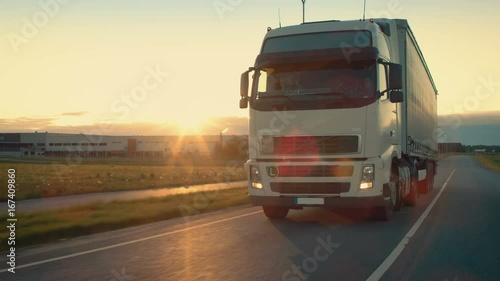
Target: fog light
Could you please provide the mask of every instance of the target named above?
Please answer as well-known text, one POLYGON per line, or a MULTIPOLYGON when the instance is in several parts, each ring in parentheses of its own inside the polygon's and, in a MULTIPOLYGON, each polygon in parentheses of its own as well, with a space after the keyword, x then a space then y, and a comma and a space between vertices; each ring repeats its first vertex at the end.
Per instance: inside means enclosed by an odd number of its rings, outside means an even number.
POLYGON ((360 187, 360 189, 369 189, 373 187, 373 183, 371 182, 361 182, 360 187))

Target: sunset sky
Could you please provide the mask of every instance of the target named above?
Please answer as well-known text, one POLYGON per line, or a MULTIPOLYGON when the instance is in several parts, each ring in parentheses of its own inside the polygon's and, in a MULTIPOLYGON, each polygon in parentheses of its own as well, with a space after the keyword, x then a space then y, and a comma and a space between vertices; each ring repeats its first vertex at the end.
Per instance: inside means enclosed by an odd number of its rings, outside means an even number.
MULTIPOLYGON (((245 118, 249 112, 238 108, 240 74, 253 63, 268 26, 277 27, 279 7, 283 25, 299 24, 302 18, 302 6, 299 0, 254 1, 204 0, 183 1, 123 0, 66 0, 16 1, 0 0, 0 91, 2 98, 0 105, 0 132, 15 131, 59 131, 79 133, 103 122, 116 124, 107 134, 167 134, 177 130, 196 132, 199 124, 211 118, 218 118, 203 132, 216 133, 229 127, 240 118, 245 118), (140 91, 140 98, 133 98, 132 91, 140 91)), ((498 35, 500 4, 499 0, 458 1, 402 0, 373 1, 367 0, 366 17, 407 18, 426 59, 439 91, 438 109, 440 115, 493 111, 500 110, 500 39, 498 35)), ((306 21, 334 19, 358 19, 362 17, 363 0, 351 1, 307 0, 306 21)))

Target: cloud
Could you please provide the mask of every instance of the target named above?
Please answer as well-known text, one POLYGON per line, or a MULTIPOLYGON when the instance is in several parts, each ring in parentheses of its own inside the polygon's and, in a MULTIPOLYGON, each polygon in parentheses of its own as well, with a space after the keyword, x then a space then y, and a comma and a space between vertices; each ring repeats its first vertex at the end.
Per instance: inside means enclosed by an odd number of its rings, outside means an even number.
MULTIPOLYGON (((107 135, 179 135, 185 132, 183 128, 176 124, 172 123, 139 122, 127 123, 110 123, 103 119, 93 124, 83 125, 70 125, 68 126, 56 125, 57 117, 21 117, 10 119, 0 119, 0 132, 4 133, 11 132, 30 132, 39 131, 55 133, 84 134, 107 135)), ((218 135, 223 130, 227 128, 226 134, 237 135, 244 135, 248 134, 248 118, 232 117, 219 117, 221 118, 208 119, 201 125, 198 132, 186 132, 190 134, 218 135)), ((79 116, 76 114, 70 115, 66 113, 67 116, 79 116)))
POLYGON ((0 127, 3 132, 22 132, 38 130, 43 130, 43 129, 51 126, 56 119, 51 117, 18 117, 20 118, 6 119, 0 119, 0 127))
POLYGON ((442 115, 438 117, 438 122, 440 126, 448 126, 452 125, 453 127, 462 126, 485 125, 500 125, 500 111, 490 111, 488 112, 479 112, 459 114, 442 115))
POLYGON ((438 122, 441 132, 439 142, 460 142, 469 145, 500 145, 500 111, 492 111, 490 112, 482 112, 458 114, 447 115, 439 116, 438 122))
POLYGON ((88 114, 88 112, 83 111, 81 112, 70 112, 62 113, 61 116, 72 116, 77 117, 82 116, 88 114))

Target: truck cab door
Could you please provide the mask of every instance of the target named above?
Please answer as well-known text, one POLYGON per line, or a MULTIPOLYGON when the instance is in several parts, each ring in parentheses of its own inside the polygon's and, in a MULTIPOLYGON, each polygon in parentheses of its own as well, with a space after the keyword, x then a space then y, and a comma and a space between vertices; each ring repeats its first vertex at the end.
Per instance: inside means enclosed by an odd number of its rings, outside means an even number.
POLYGON ((383 64, 379 64, 378 69, 378 78, 379 92, 383 93, 380 98, 379 102, 381 115, 380 114, 381 134, 381 145, 383 146, 381 151, 385 151, 391 145, 398 145, 399 142, 398 139, 399 134, 398 129, 398 114, 397 103, 390 102, 389 95, 389 91, 387 91, 388 83, 388 79, 387 75, 388 71, 388 66, 383 64))

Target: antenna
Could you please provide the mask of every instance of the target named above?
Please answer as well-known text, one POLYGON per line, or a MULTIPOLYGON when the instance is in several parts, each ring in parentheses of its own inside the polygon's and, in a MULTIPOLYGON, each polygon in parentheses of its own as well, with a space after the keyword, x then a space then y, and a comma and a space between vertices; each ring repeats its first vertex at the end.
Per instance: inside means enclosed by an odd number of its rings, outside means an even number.
POLYGON ((303 23, 305 23, 305 4, 306 0, 301 0, 301 1, 303 5, 303 23))
POLYGON ((281 22, 281 18, 280 9, 278 8, 279 23, 279 27, 281 28, 282 27, 281 22))
POLYGON ((365 21, 366 6, 366 0, 364 0, 363 16, 363 21, 365 21))

